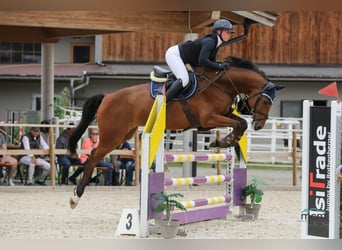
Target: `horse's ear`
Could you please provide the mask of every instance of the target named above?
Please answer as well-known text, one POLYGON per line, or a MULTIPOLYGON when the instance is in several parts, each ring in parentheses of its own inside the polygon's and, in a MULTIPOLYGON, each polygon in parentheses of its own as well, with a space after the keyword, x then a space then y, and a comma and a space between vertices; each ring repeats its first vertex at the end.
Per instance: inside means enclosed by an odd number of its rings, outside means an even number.
POLYGON ((283 85, 276 85, 276 90, 280 90, 284 88, 286 87, 283 85))

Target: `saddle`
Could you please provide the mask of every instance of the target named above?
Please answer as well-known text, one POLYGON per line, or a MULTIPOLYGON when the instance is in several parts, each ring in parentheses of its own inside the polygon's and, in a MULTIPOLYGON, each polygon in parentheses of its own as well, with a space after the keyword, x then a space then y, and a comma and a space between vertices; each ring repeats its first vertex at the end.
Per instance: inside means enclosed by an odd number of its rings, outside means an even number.
MULTIPOLYGON (((151 78, 150 87, 150 93, 152 98, 156 98, 157 95, 159 95, 163 94, 163 89, 165 85, 166 91, 170 85, 177 79, 170 69, 167 69, 157 65, 153 67, 153 71, 150 74, 150 80, 151 78)), ((184 88, 180 94, 181 98, 187 99, 194 95, 195 92, 197 87, 197 79, 195 73, 190 65, 187 65, 188 72, 189 76, 189 83, 185 89, 184 88)), ((180 100, 180 98, 175 98, 172 100, 180 100)))

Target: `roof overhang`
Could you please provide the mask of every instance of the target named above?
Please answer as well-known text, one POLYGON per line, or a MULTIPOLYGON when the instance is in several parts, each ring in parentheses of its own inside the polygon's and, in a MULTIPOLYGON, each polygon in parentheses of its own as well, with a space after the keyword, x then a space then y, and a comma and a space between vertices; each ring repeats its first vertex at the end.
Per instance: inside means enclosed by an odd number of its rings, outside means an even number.
POLYGON ((165 32, 178 32, 182 33, 199 32, 205 27, 212 25, 215 21, 221 18, 225 18, 231 21, 236 25, 243 25, 246 21, 271 26, 275 24, 277 18, 277 14, 269 12, 259 11, 139 11, 46 11, 0 11, 0 41, 13 41, 51 43, 58 42, 59 39, 64 37, 85 36, 122 32, 142 32, 146 31, 165 32))

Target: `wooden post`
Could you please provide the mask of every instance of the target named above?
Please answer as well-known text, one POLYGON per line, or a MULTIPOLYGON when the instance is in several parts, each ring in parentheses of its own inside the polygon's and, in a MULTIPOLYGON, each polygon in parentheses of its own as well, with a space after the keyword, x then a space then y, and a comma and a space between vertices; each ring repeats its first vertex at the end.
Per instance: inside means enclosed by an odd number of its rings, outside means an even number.
POLYGON ((292 135, 292 156, 293 174, 293 186, 296 186, 297 180, 297 139, 296 132, 297 131, 293 130, 292 135))

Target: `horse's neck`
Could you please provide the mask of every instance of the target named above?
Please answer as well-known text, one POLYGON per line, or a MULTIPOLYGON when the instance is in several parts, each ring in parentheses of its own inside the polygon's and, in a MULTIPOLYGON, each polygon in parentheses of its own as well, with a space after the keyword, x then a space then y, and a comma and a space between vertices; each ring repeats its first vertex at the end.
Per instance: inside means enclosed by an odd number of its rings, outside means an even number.
POLYGON ((251 92, 254 90, 259 91, 262 87, 266 80, 258 73, 257 72, 245 69, 232 67, 224 77, 227 82, 232 82, 240 92, 251 92))
POLYGON ((196 67, 196 73, 201 76, 204 71, 204 75, 207 80, 203 80, 204 84, 209 81, 215 81, 215 83, 220 85, 229 92, 248 93, 256 93, 261 90, 263 85, 266 81, 260 74, 254 71, 242 68, 236 67, 230 67, 228 71, 222 74, 222 75, 218 80, 217 78, 219 73, 214 70, 207 70, 203 71, 203 67, 196 67))

